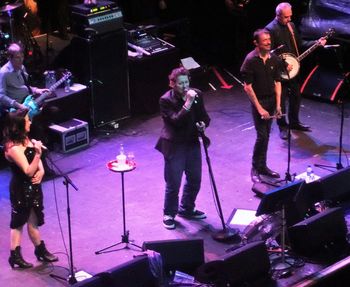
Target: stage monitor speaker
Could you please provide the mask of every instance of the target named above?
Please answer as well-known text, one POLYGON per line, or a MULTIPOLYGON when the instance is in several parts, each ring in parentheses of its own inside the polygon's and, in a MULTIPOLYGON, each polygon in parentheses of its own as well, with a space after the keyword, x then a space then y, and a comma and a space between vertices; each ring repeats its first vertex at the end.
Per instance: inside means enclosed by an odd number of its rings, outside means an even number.
POLYGON ((350 197, 350 180, 349 182, 350 174, 350 167, 346 167, 336 171, 331 174, 327 175, 323 177, 317 181, 311 184, 312 190, 312 197, 315 198, 313 201, 329 200, 337 202, 338 201, 347 201, 350 197))
MULTIPOLYGON (((334 68, 332 69, 318 65, 311 70, 311 71, 306 78, 301 88, 301 92, 304 96, 313 98, 328 102, 336 102, 339 97, 345 92, 344 77, 341 72, 338 71, 334 68)), ((346 78, 349 73, 346 73, 346 78)))
POLYGON ((110 276, 111 282, 111 287, 126 287, 124 286, 133 287, 154 287, 158 286, 156 278, 153 275, 151 271, 148 256, 139 256, 125 263, 108 270, 107 272, 110 276))
POLYGON ((340 208, 331 208, 302 221, 288 228, 288 233, 292 250, 298 254, 308 257, 325 260, 338 257, 344 253, 348 248, 348 244, 346 239, 347 229, 344 217, 344 211, 340 208))
POLYGON ((130 116, 129 89, 128 80, 127 47, 126 34, 124 30, 117 31, 101 35, 95 35, 90 38, 86 38, 76 37, 72 39, 72 71, 74 76, 82 83, 90 87, 91 103, 90 109, 92 122, 95 127, 102 126, 111 122, 120 120, 130 116))
POLYGON ((216 286, 267 286, 261 282, 269 278, 270 263, 266 247, 264 241, 255 241, 237 249, 221 257, 217 260, 206 263, 198 268, 195 276, 198 281, 204 283, 214 284, 216 286), (257 281, 261 283, 260 285, 256 285, 257 281))
POLYGON ((108 273, 102 272, 103 273, 99 273, 90 278, 85 279, 74 284, 74 287, 100 287, 113 286, 112 283, 110 276, 108 273))
POLYGON ((133 287, 154 287, 159 286, 157 282, 158 281, 153 275, 151 271, 148 256, 144 255, 140 255, 129 261, 108 270, 97 274, 91 278, 81 281, 73 286, 86 287, 126 287, 124 286, 133 287))
POLYGON ((204 248, 202 239, 176 239, 172 240, 150 241, 143 242, 143 250, 153 250, 161 254, 163 262, 163 267, 165 272, 169 273, 176 270, 184 272, 189 274, 193 274, 198 267, 204 263, 204 248))
POLYGON ((252 282, 267 277, 270 269, 270 263, 266 247, 264 241, 259 241, 250 243, 223 256, 221 259, 224 263, 225 269, 225 274, 227 274, 228 282, 233 286, 247 282, 252 282))

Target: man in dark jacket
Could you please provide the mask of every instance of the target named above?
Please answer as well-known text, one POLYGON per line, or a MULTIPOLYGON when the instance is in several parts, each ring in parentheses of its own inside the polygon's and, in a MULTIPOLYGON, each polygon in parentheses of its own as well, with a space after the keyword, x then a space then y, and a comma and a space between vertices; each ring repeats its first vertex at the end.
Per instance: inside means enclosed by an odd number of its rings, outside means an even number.
POLYGON ((209 125, 210 119, 205 109, 201 91, 196 89, 190 88, 189 73, 185 68, 178 68, 173 70, 169 76, 169 80, 171 89, 160 98, 160 111, 164 124, 161 135, 155 148, 163 154, 165 162, 164 171, 164 175, 166 184, 165 195, 163 224, 166 229, 173 229, 176 227, 175 222, 175 216, 178 215, 188 219, 202 219, 206 218, 205 213, 195 209, 195 201, 201 185, 202 162, 199 138, 200 133, 209 125), (186 181, 183 188, 183 192, 179 208, 179 191, 183 172, 186 176, 186 181))
MULTIPOLYGON (((313 42, 307 41, 302 41, 294 24, 291 19, 292 17, 292 6, 286 2, 282 2, 276 6, 276 18, 265 27, 270 32, 271 38, 271 49, 276 49, 276 54, 282 54, 282 58, 287 53, 291 53, 297 57, 300 55, 302 46, 309 46, 313 42)), ((298 76, 282 81, 282 87, 281 104, 282 114, 285 114, 286 110, 286 100, 289 99, 288 115, 289 127, 294 130, 307 131, 311 131, 310 127, 300 122, 299 117, 299 113, 301 101, 300 85, 298 76)), ((287 140, 287 129, 288 125, 285 117, 283 116, 277 121, 280 131, 280 139, 287 140)), ((291 75, 293 69, 297 68, 290 64, 285 66, 286 74, 291 75)), ((320 45, 325 45, 326 41, 324 38, 320 38, 319 41, 320 45)))

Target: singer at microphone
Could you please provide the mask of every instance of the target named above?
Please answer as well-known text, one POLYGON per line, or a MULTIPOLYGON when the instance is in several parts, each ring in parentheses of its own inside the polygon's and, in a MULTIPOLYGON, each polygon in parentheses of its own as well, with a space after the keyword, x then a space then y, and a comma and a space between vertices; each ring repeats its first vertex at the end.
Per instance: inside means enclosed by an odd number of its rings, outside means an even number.
POLYGON ((35 147, 37 144, 42 148, 40 149, 47 150, 49 149, 44 145, 40 142, 42 141, 38 141, 34 139, 31 139, 31 141, 35 147))
POLYGON ((193 103, 197 104, 198 94, 195 90, 190 88, 190 87, 186 88, 185 87, 184 91, 186 95, 187 98, 187 96, 193 98, 194 98, 193 101, 193 103))
POLYGON ((161 96, 159 102, 163 125, 160 136, 155 147, 164 157, 165 192, 162 223, 165 229, 175 229, 176 225, 175 216, 181 216, 188 219, 202 219, 206 218, 206 214, 198 209, 195 201, 201 186, 202 165, 201 152, 201 148, 199 139, 202 135, 198 129, 198 122, 202 131, 209 126, 210 118, 206 110, 204 105, 201 91, 190 86, 189 71, 182 67, 172 69, 172 71, 168 77, 171 89, 161 96), (186 177, 186 184, 181 188, 182 176, 186 177), (179 197, 180 187, 183 193, 179 197))

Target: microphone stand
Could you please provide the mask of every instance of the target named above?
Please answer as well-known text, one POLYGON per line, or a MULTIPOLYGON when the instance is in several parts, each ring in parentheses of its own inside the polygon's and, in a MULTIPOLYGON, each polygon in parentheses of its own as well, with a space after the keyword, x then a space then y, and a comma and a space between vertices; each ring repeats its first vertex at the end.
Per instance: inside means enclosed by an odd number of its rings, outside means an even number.
POLYGON ((77 283, 77 279, 75 277, 73 259, 72 235, 71 228, 70 204, 69 189, 69 185, 71 185, 77 192, 79 188, 75 185, 67 174, 63 174, 62 172, 52 160, 48 155, 47 158, 55 169, 59 172, 57 173, 64 178, 63 184, 65 185, 66 189, 67 210, 68 226, 69 248, 69 269, 70 273, 67 279, 61 276, 53 274, 50 274, 50 277, 66 281, 71 285, 77 283))
POLYGON ((216 185, 209 155, 208 151, 208 147, 210 143, 210 142, 209 138, 205 135, 203 130, 202 129, 198 127, 199 134, 202 139, 202 142, 204 149, 206 157, 206 161, 208 166, 209 173, 211 184, 213 188, 216 203, 217 203, 219 214, 220 219, 222 226, 222 230, 217 232, 211 236, 213 239, 220 242, 227 242, 232 240, 236 237, 237 237, 239 233, 239 229, 234 229, 227 227, 225 223, 218 193, 216 186, 216 185))
MULTIPOLYGON (((287 272, 291 269, 293 264, 288 262, 286 256, 286 227, 287 229, 286 221, 286 217, 285 204, 282 204, 281 211, 282 230, 281 231, 281 247, 280 256, 272 265, 272 270, 280 272, 287 272)), ((279 183, 283 182, 286 184, 294 180, 290 173, 291 151, 291 132, 290 123, 288 123, 288 137, 287 168, 284 179, 276 182, 279 183)), ((289 72, 287 68, 287 64, 286 60, 282 56, 284 71, 287 76, 289 82, 290 78, 289 72)), ((288 86, 288 96, 291 97, 291 91, 288 86)), ((284 273, 281 273, 282 277, 284 273)))
MULTIPOLYGON (((315 167, 326 168, 335 168, 338 170, 342 169, 343 167, 341 159, 342 158, 343 142, 343 131, 345 112, 345 98, 343 93, 338 101, 339 105, 340 103, 341 115, 340 127, 339 142, 339 146, 338 161, 336 164, 336 166, 332 166, 320 164, 314 164, 315 167)), ((335 53, 337 57, 338 66, 343 76, 343 81, 346 85, 348 89, 350 86, 349 82, 348 75, 345 71, 342 63, 343 61, 341 53, 336 49, 335 48, 335 53)), ((338 47, 333 47, 336 48, 338 47)))
MULTIPOLYGON (((291 130, 290 123, 288 123, 288 131, 287 138, 288 136, 287 143, 287 165, 287 169, 286 171, 284 180, 278 182, 283 182, 287 183, 292 181, 292 177, 290 173, 291 152, 291 130)), ((292 80, 290 78, 289 70, 288 72, 287 68, 287 64, 288 64, 285 59, 285 58, 282 57, 283 64, 284 70, 288 78, 288 81, 292 80)), ((288 96, 291 97, 291 91, 289 87, 288 88, 288 96)))

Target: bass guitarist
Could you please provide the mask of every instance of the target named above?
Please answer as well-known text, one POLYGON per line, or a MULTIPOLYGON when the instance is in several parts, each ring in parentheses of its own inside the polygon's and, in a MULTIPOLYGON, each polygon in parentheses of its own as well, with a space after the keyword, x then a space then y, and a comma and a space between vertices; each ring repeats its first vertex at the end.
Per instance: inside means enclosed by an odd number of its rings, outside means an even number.
POLYGON ((1 103, 8 108, 23 109, 28 109, 22 103, 26 97, 30 94, 39 95, 45 92, 48 92, 48 89, 41 89, 33 86, 29 86, 28 79, 28 75, 25 68, 23 64, 24 58, 23 48, 17 43, 12 43, 8 48, 7 52, 9 61, 1 67, 0 72, 0 95, 1 103))
MULTIPOLYGON (((265 27, 270 32, 271 40, 271 50, 276 50, 276 54, 289 53, 299 57, 302 42, 294 24, 291 20, 292 16, 292 6, 286 2, 279 3, 276 8, 276 18, 265 27)), ((299 79, 295 78, 284 81, 282 81, 282 91, 281 104, 282 114, 286 114, 286 97, 289 101, 288 116, 289 127, 294 130, 307 131, 311 131, 309 126, 302 124, 299 119, 299 114, 301 99, 299 79)), ((284 116, 277 120, 280 131, 280 138, 286 140, 288 137, 287 129, 288 125, 285 116, 284 116)), ((320 46, 324 46, 326 43, 326 39, 322 37, 318 41, 320 46)), ((286 65, 286 69, 289 73, 293 70, 293 65, 286 65)), ((304 43, 307 45, 311 43, 304 43)))
MULTIPOLYGON (((7 52, 8 54, 8 62, 1 67, 0 72, 0 104, 3 109, 8 108, 12 108, 25 110, 29 109, 23 104, 24 99, 30 94, 38 96, 50 90, 36 87, 30 86, 28 82, 28 75, 23 64, 24 58, 23 48, 20 44, 12 43, 8 48, 7 52)), ((44 115, 39 115, 33 119, 31 137, 40 140, 45 144, 47 144, 47 133, 48 123, 47 114, 45 111, 44 115)), ((46 165, 46 161, 43 161, 46 173, 50 175, 51 171, 46 165)))

